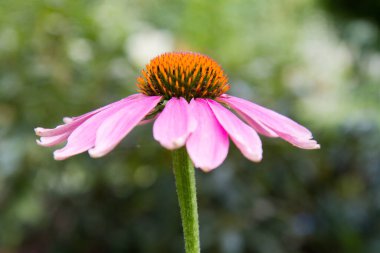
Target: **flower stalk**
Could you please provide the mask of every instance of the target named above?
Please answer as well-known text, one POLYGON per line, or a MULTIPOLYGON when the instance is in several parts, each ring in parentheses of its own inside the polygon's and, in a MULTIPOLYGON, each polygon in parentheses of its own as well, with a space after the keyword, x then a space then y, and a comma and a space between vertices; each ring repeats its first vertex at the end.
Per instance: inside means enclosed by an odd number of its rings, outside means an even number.
POLYGON ((172 152, 173 164, 173 169, 175 177, 177 193, 178 197, 181 215, 185 244, 185 253, 199 253, 200 251, 199 231, 198 218, 197 202, 196 193, 196 188, 195 173, 193 165, 185 148, 183 147, 172 152))

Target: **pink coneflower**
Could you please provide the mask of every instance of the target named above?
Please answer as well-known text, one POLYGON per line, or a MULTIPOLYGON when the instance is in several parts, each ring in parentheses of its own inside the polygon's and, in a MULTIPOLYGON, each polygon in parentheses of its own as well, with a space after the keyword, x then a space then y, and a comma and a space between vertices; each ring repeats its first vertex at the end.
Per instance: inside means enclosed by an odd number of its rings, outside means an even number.
POLYGON ((119 142, 136 126, 147 121, 155 120, 153 127, 153 137, 165 148, 172 150, 185 146, 188 153, 194 165, 205 171, 209 171, 219 166, 227 156, 230 138, 246 158, 257 163, 262 159, 262 145, 258 133, 270 137, 279 137, 300 148, 307 149, 317 149, 319 146, 309 130, 290 119, 273 111, 243 99, 225 94, 229 87, 227 78, 220 66, 209 57, 196 53, 183 52, 185 53, 166 53, 155 58, 145 67, 137 81, 140 94, 135 94, 83 115, 64 119, 64 124, 53 129, 35 128, 36 134, 42 138, 36 142, 43 146, 52 146, 67 141, 66 146, 54 152, 54 159, 61 160, 88 150, 91 157, 101 157, 112 151, 119 142))

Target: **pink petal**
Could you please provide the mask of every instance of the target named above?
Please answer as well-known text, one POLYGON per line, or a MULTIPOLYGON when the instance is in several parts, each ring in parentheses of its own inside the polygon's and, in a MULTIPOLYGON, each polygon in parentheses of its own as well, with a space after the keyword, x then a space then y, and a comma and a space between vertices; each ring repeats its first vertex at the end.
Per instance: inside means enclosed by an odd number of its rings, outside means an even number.
POLYGON ((297 147, 305 149, 319 149, 320 147, 320 145, 316 142, 318 141, 302 138, 298 138, 294 136, 289 135, 282 133, 281 133, 280 137, 285 140, 297 147))
POLYGON ((136 94, 129 96, 116 102, 112 103, 100 108, 82 115, 80 116, 69 118, 71 117, 65 117, 63 120, 65 124, 64 125, 60 125, 53 129, 47 129, 39 127, 35 128, 35 131, 36 135, 46 137, 60 135, 70 131, 72 131, 80 125, 86 120, 92 116, 104 110, 124 103, 129 101, 133 99, 137 99, 141 98, 142 94, 136 94))
POLYGON ((187 150, 195 166, 198 167, 207 172, 219 166, 223 162, 227 155, 229 146, 228 136, 226 132, 216 119, 206 100, 197 98, 190 101, 191 112, 197 121, 197 126, 193 133, 189 137, 186 143, 187 150))
POLYGON ((268 137, 270 137, 274 138, 279 137, 278 134, 277 134, 265 125, 258 121, 250 120, 252 119, 244 114, 245 113, 240 112, 235 109, 235 110, 240 117, 251 126, 259 133, 268 137))
POLYGON ((85 117, 91 116, 101 111, 119 104, 122 103, 124 103, 134 99, 139 99, 143 97, 144 95, 137 93, 139 94, 133 94, 129 96, 117 101, 102 107, 90 112, 84 114, 79 116, 73 117, 72 116, 71 120, 77 120, 82 118, 85 117))
POLYGON ((48 147, 56 145, 61 143, 67 140, 67 139, 71 133, 72 132, 68 132, 61 135, 54 136, 48 137, 41 137, 40 140, 37 140, 37 144, 38 144, 42 146, 48 147))
POLYGON ((57 127, 53 129, 49 129, 38 127, 34 129, 36 134, 37 135, 43 137, 50 137, 54 136, 61 135, 67 132, 71 132, 75 129, 89 117, 85 118, 84 118, 77 121, 72 121, 66 124, 57 126, 57 127))
POLYGON ((166 104, 164 109, 157 119, 154 124, 153 131, 154 139, 158 141, 164 147, 171 150, 176 149, 184 145, 190 133, 194 130, 196 126, 196 122, 191 113, 190 112, 190 107, 187 101, 183 98, 176 98, 172 97, 166 104))
POLYGON ((92 157, 99 157, 103 156, 109 152, 150 112, 157 104, 161 100, 161 96, 145 96, 142 98, 133 100, 129 103, 124 105, 122 109, 119 110, 102 122, 101 126, 97 129, 95 147, 88 151, 92 157))
POLYGON ((222 94, 219 98, 216 99, 219 101, 226 104, 234 109, 241 118, 250 125, 259 133, 266 136, 271 137, 278 137, 278 135, 265 125, 258 121, 258 122, 252 120, 242 112, 237 110, 234 106, 228 103, 228 99, 233 97, 226 94, 222 94))
POLYGON ((54 158, 57 160, 63 160, 69 157, 83 152, 88 150, 94 146, 96 137, 96 132, 99 127, 107 118, 116 113, 129 104, 125 103, 123 104, 117 104, 104 110, 99 112, 86 120, 75 129, 70 135, 68 139, 67 143, 65 147, 54 152, 54 158))
POLYGON ((261 161, 262 157, 262 148, 261 141, 256 131, 242 121, 230 111, 218 103, 210 99, 207 100, 207 101, 214 114, 218 121, 231 138, 235 144, 243 154, 247 158, 252 161, 256 162, 261 161))
POLYGON ((313 137, 311 132, 307 129, 294 121, 286 117, 271 110, 258 105, 243 99, 231 96, 224 96, 219 98, 219 100, 227 104, 236 111, 258 132, 271 137, 276 137, 278 136, 298 147, 306 149, 316 149, 320 147, 315 140, 312 140, 313 137), (275 132, 275 135, 271 134, 275 132))

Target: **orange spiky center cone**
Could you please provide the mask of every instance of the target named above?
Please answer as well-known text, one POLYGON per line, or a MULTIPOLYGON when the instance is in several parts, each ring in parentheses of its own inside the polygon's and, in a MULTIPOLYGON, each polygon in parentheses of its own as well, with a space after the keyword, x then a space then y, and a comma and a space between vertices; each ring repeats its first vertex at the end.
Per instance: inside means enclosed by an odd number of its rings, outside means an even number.
POLYGON ((145 69, 141 71, 141 75, 137 80, 137 85, 140 92, 149 96, 162 96, 166 99, 173 97, 183 97, 189 101, 193 98, 214 98, 219 96, 226 92, 229 88, 228 80, 219 64, 209 57, 201 54, 189 52, 174 52, 160 55, 153 59, 147 64, 145 69))

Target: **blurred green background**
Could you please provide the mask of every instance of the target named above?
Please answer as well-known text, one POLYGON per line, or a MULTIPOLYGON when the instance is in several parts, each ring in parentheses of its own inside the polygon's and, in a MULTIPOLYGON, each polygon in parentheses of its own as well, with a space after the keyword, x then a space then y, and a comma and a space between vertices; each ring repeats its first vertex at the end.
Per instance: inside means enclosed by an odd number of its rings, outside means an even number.
POLYGON ((0 0, 0 253, 129 252, 183 252, 182 231, 169 153, 153 140, 151 125, 138 126, 110 155, 100 159, 92 159, 85 153, 63 161, 53 161, 51 149, 39 147, 35 144, 34 126, 54 127, 66 116, 78 115, 136 92, 135 80, 149 59, 164 51, 189 50, 208 54, 221 64, 230 78, 231 94, 249 99, 291 117, 309 128, 322 146, 321 150, 310 151, 300 150, 281 140, 263 137, 264 159, 259 165, 249 162, 233 146, 222 166, 207 175, 197 169, 197 178, 202 248, 204 253, 347 253, 380 253, 380 6, 377 0, 350 1, 306 0, 219 0, 209 1, 143 0, 137 1, 101 0, 0 0))

